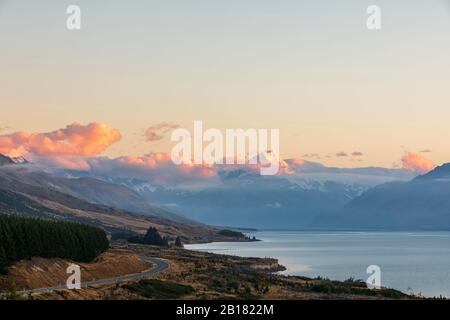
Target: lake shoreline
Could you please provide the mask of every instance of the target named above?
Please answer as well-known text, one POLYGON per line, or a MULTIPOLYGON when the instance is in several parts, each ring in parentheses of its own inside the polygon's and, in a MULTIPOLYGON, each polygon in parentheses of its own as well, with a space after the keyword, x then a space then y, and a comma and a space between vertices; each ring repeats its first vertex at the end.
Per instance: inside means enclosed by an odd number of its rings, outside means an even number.
POLYGON ((259 230, 248 235, 256 235, 262 242, 249 244, 231 243, 214 243, 198 245, 187 245, 185 249, 243 257, 272 257, 278 260, 287 270, 280 273, 287 276, 324 277, 341 281, 351 278, 358 279, 366 279, 370 276, 365 272, 368 266, 380 264, 382 274, 382 285, 415 295, 427 297, 450 297, 450 288, 443 285, 450 279, 450 275, 446 273, 444 267, 440 269, 436 266, 446 266, 450 261, 446 257, 450 250, 442 242, 450 244, 450 233, 446 231, 363 231, 359 230, 345 231, 297 231, 287 230, 267 231, 259 230), (430 248, 434 247, 430 265, 428 263, 430 248))

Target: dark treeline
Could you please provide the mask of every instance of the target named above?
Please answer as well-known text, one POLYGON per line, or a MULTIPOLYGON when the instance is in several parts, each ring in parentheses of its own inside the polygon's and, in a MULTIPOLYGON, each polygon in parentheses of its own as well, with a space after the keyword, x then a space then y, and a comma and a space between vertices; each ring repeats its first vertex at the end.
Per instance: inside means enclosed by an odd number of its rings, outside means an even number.
POLYGON ((100 254, 109 248, 109 242, 104 231, 96 227, 69 222, 60 222, 14 216, 0 215, 0 273, 6 273, 9 265, 17 261, 34 257, 68 259, 81 262, 87 262, 91 261, 100 254))
POLYGON ((218 234, 223 236, 237 238, 246 238, 246 237, 242 232, 225 229, 219 231, 218 234))
POLYGON ((167 238, 160 235, 156 228, 152 227, 150 227, 144 236, 136 236, 128 238, 127 240, 132 243, 137 243, 150 245, 159 246, 165 246, 165 247, 169 246, 169 243, 167 238))

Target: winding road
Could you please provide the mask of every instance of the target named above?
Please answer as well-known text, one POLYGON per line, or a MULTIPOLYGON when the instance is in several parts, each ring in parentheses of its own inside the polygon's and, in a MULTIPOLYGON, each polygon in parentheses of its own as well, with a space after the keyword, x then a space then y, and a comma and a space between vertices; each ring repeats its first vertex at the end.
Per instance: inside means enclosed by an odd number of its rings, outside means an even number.
MULTIPOLYGON (((86 288, 94 286, 107 285, 115 284, 120 283, 126 281, 138 281, 161 272, 170 268, 170 265, 166 262, 157 258, 147 257, 140 257, 141 261, 153 263, 155 266, 150 269, 137 273, 115 277, 113 278, 104 279, 82 282, 81 285, 82 288, 86 288)), ((61 290, 67 289, 67 285, 61 285, 50 287, 19 291, 18 294, 23 295, 35 294, 40 293, 46 293, 61 290)))

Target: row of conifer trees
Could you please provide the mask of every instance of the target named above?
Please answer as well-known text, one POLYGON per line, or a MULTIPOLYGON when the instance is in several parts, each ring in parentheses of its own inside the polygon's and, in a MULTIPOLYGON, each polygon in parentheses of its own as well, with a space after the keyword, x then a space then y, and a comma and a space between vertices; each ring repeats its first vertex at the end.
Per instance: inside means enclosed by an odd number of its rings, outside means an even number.
POLYGON ((9 215, 0 215, 0 273, 6 273, 8 266, 14 262, 35 257, 68 259, 80 262, 87 262, 91 261, 109 248, 109 242, 104 231, 95 227, 69 222, 52 221, 9 215))

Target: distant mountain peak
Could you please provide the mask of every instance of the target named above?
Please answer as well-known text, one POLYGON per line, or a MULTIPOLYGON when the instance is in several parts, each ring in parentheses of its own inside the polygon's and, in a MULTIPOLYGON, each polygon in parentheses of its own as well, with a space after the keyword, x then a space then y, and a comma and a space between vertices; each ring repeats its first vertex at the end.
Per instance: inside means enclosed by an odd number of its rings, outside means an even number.
POLYGON ((0 166, 3 165, 7 165, 16 163, 11 158, 6 156, 2 154, 0 154, 0 166))
POLYGON ((15 164, 28 164, 29 162, 26 158, 19 156, 21 157, 15 157, 11 159, 13 160, 15 164))
POLYGON ((431 171, 423 175, 416 177, 416 180, 427 180, 446 179, 450 179, 450 163, 446 163, 442 165, 437 167, 431 171))
POLYGON ((30 163, 23 157, 9 157, 0 153, 0 166, 6 165, 19 164, 23 164, 30 163))
POLYGON ((265 167, 270 165, 271 166, 278 164, 279 168, 279 173, 291 173, 291 170, 289 166, 286 161, 281 158, 279 154, 272 150, 267 150, 267 151, 259 153, 258 158, 258 162, 261 166, 265 167))

